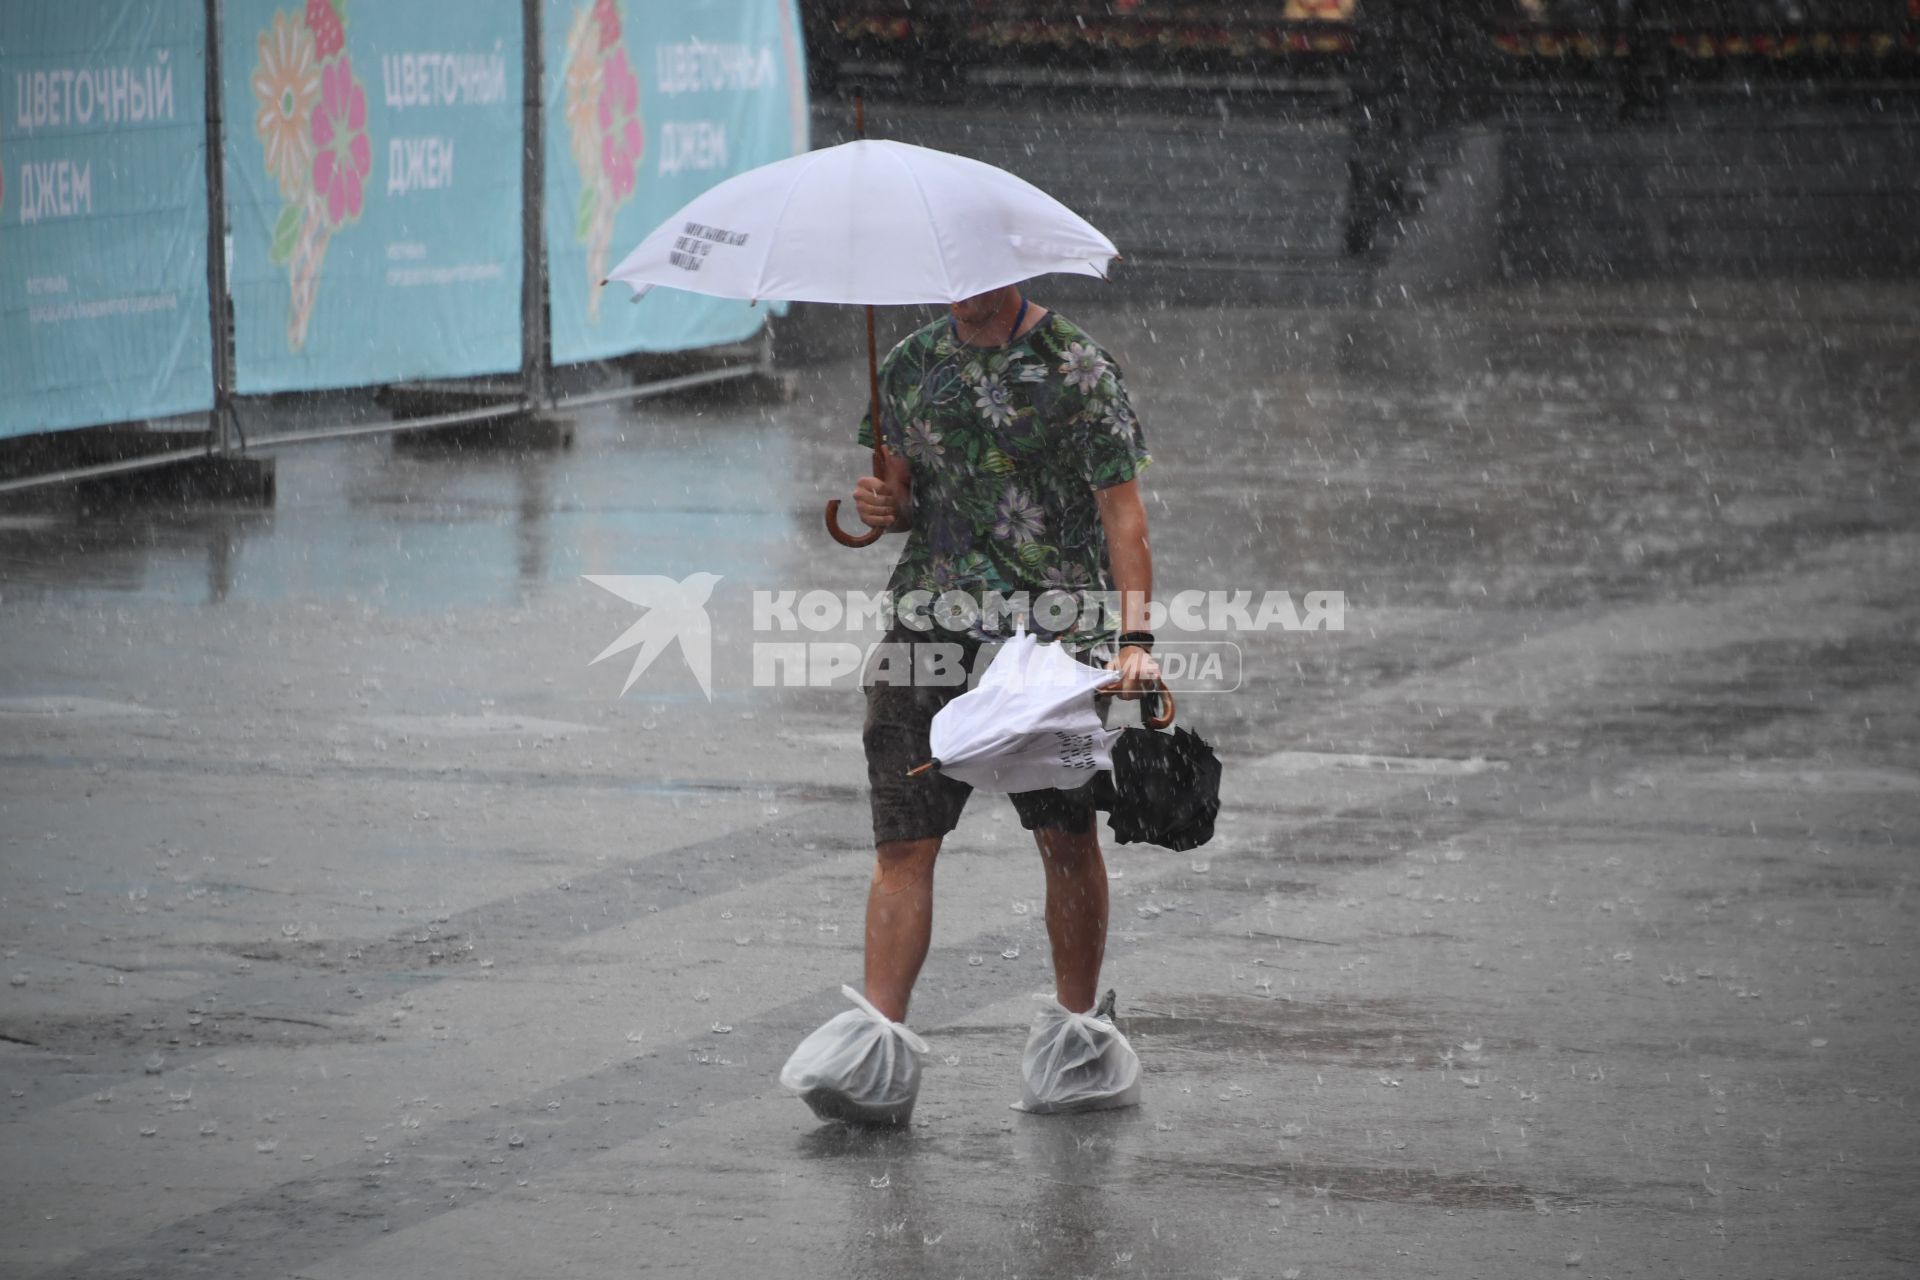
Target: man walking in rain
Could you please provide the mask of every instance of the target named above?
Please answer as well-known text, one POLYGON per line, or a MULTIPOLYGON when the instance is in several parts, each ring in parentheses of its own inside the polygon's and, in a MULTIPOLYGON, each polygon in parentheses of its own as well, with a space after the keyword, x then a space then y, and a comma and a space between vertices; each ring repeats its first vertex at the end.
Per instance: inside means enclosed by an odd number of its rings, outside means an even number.
MULTIPOLYGON (((1010 636, 1015 620, 976 610, 967 618, 936 616, 926 631, 906 624, 905 598, 1039 599, 1047 593, 1118 592, 1120 617, 1098 608, 1076 612, 1055 637, 1089 660, 1108 653, 1120 698, 1138 698, 1157 677, 1145 620, 1153 569, 1137 474, 1151 459, 1113 360, 1077 327, 1008 286, 950 304, 949 314, 902 340, 881 366, 881 424, 891 452, 887 474, 862 478, 854 497, 863 521, 907 538, 888 585, 899 614, 882 650, 911 660, 867 671, 864 731, 877 859, 866 911, 864 997, 846 988, 857 1007, 834 1018, 800 1045, 780 1075, 823 1118, 905 1124, 915 1103, 923 1041, 904 1026, 912 990, 930 946, 935 865, 944 836, 956 827, 971 788, 951 777, 907 774, 928 757, 933 715, 965 690, 964 677, 942 679, 957 657, 970 671, 982 644, 1010 636)), ((1040 1014, 1023 1056, 1023 1107, 1036 1111, 1081 1110, 1137 1103, 1139 1067, 1132 1048, 1095 1005, 1108 923, 1108 886, 1090 788, 1019 793, 1011 797, 1023 827, 1032 832, 1042 861, 1056 997, 1040 1014)), ((1044 633, 1051 619, 1035 613, 1028 625, 1044 633)), ((872 422, 862 420, 860 442, 872 446, 872 422)))

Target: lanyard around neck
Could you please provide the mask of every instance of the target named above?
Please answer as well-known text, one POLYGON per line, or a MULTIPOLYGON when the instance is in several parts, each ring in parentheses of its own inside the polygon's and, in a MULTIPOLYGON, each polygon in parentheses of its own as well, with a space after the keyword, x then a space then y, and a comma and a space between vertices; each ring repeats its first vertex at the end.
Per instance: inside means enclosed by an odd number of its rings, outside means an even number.
MULTIPOLYGON (((1019 334, 1029 307, 1029 302, 1022 293, 1020 306, 1014 323, 1005 342, 999 345, 1005 346, 1012 344, 1019 334)), ((967 346, 977 345, 960 337, 956 319, 949 317, 950 328, 956 340, 967 346)))

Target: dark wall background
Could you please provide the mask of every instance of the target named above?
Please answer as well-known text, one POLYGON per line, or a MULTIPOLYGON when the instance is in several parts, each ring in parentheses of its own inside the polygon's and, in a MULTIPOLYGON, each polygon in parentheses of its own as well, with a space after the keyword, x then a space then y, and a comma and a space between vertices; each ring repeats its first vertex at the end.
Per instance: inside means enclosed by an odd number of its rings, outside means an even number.
POLYGON ((1236 5, 990 3, 985 0, 810 0, 818 144, 852 137, 854 95, 866 100, 869 132, 974 156, 1027 177, 1106 229, 1126 255, 1111 284, 1052 279, 1049 292, 1190 301, 1319 301, 1464 287, 1487 280, 1714 275, 1908 276, 1920 269, 1920 0, 1600 0, 1432 5, 1380 0, 1346 6, 1343 20, 1289 21, 1282 2, 1236 5))

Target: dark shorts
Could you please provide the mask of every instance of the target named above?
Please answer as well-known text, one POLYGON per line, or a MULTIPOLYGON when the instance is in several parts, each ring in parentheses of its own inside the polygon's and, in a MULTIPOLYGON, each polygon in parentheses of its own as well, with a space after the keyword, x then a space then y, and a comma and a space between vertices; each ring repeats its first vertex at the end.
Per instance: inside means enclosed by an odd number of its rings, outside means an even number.
MULTIPOLYGON (((908 770, 930 759, 930 727, 936 712, 968 688, 964 682, 943 678, 956 660, 973 671, 980 647, 977 642, 949 637, 932 641, 914 633, 897 631, 888 634, 886 644, 910 646, 913 681, 877 681, 871 665, 863 682, 867 702, 863 735, 869 778, 875 844, 942 836, 955 829, 972 790, 970 785, 934 772, 917 777, 906 777, 908 770)), ((1056 829, 1076 834, 1089 830, 1093 813, 1091 786, 1068 791, 1052 789, 1010 795, 1024 830, 1056 829)))

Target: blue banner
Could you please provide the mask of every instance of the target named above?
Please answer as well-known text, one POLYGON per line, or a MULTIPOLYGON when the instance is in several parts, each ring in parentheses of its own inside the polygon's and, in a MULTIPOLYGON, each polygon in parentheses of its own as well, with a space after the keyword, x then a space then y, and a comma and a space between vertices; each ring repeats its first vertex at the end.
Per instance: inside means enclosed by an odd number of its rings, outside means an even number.
POLYGON ((519 0, 224 0, 221 32, 226 195, 231 236, 230 278, 235 312, 236 390, 245 393, 332 387, 515 370, 521 358, 522 26, 519 0))
POLYGON ((205 185, 205 36, 203 0, 67 0, 0 6, 0 227, 0 437, 209 409, 212 394, 205 185))
POLYGON ((674 351, 741 340, 758 330, 767 307, 662 289, 634 304, 625 286, 599 287, 608 269, 683 204, 728 176, 807 150, 809 125, 805 74, 796 12, 790 0, 686 0, 665 4, 612 0, 546 0, 544 26, 547 230, 552 354, 558 364, 642 351, 674 351))

